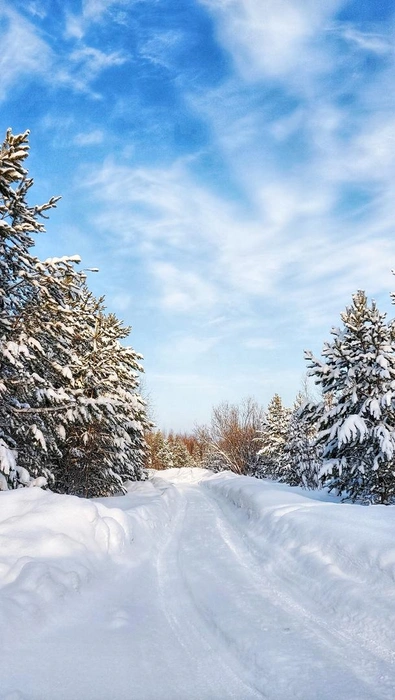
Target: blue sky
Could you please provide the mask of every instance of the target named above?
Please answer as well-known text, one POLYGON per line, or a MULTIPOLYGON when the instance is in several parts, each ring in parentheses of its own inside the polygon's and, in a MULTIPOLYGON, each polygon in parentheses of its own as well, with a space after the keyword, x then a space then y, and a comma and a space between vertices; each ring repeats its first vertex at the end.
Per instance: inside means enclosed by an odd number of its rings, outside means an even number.
POLYGON ((395 287, 391 270, 395 265, 395 8, 393 2, 320 0, 67 0, 0 0, 1 66, 0 97, 0 131, 31 129, 30 173, 35 179, 35 201, 59 194, 63 197, 35 248, 40 257, 80 253, 85 267, 98 266, 101 272, 89 278, 93 292, 106 295, 107 307, 133 327, 129 342, 144 355, 145 383, 159 427, 188 430, 209 420, 211 407, 223 400, 236 401, 251 395, 265 406, 276 391, 290 406, 305 374, 304 348, 318 353, 354 291, 362 289, 393 317, 389 294, 395 287))

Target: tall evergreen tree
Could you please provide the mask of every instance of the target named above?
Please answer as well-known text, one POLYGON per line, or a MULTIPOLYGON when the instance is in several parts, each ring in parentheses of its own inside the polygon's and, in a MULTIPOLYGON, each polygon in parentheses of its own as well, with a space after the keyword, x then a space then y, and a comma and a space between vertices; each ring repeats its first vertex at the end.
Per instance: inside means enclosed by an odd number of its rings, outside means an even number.
POLYGON ((261 428, 258 433, 257 442, 261 446, 258 452, 259 464, 259 475, 279 479, 283 477, 286 467, 284 457, 284 448, 286 443, 290 417, 290 410, 284 407, 281 399, 279 395, 275 394, 269 404, 263 420, 261 428))
POLYGON ((35 337, 26 327, 26 309, 36 305, 40 296, 41 274, 37 266, 38 260, 31 255, 30 250, 34 243, 32 235, 45 230, 40 218, 47 210, 55 206, 58 198, 53 198, 43 205, 29 206, 26 199, 34 181, 29 178, 23 164, 28 154, 28 131, 15 137, 9 129, 0 150, 0 396, 0 437, 3 448, 3 457, 1 461, 2 483, 11 488, 31 482, 26 467, 33 466, 33 475, 48 475, 42 458, 48 449, 43 430, 42 414, 32 407, 35 391, 48 383, 46 378, 37 374, 34 367, 37 356, 42 350, 35 337))
POLYGON ((291 485, 299 485, 311 489, 318 488, 320 484, 319 476, 321 471, 322 463, 321 454, 322 448, 316 444, 316 428, 314 424, 303 415, 303 408, 306 402, 301 393, 296 398, 290 418, 283 452, 284 468, 282 479, 291 485))
POLYGON ((325 343, 322 353, 324 361, 314 358, 310 351, 306 353, 310 374, 320 386, 324 397, 331 396, 330 402, 306 406, 305 415, 318 423, 317 443, 323 447, 323 472, 330 487, 354 500, 361 499, 366 502, 387 503, 393 501, 395 492, 395 336, 393 324, 386 324, 385 315, 380 312, 374 302, 369 306, 364 291, 358 291, 353 297, 352 304, 342 315, 343 329, 332 329, 333 341, 325 343))
POLYGON ((102 299, 97 300, 85 286, 73 309, 74 330, 72 338, 73 357, 68 369, 68 392, 73 401, 66 413, 66 424, 63 429, 62 457, 59 461, 56 473, 56 485, 58 490, 88 496, 103 495, 123 490, 123 481, 140 479, 145 475, 146 447, 144 432, 150 425, 146 415, 145 404, 138 392, 141 355, 137 354, 132 348, 123 346, 120 342, 131 332, 112 313, 106 315, 102 299))
POLYGON ((161 465, 161 469, 170 469, 175 466, 174 461, 173 452, 172 454, 171 446, 167 438, 163 438, 163 441, 157 453, 157 459, 160 465, 161 465))
POLYGON ((45 230, 37 218, 57 203, 57 197, 42 206, 29 207, 25 198, 33 183, 22 164, 28 153, 28 132, 14 137, 9 130, 0 153, 0 392, 0 458, 1 488, 49 482, 57 490, 89 496, 102 495, 123 489, 123 480, 143 478, 146 446, 143 431, 148 426, 145 405, 138 392, 138 374, 142 369, 139 363, 141 356, 120 343, 130 332, 114 315, 105 313, 102 300, 96 300, 86 287, 84 274, 74 270, 78 256, 49 259, 43 263, 29 253, 34 241, 31 234, 45 230))
POLYGON ((195 462, 189 452, 186 445, 181 438, 177 435, 170 434, 168 438, 170 449, 172 456, 173 466, 177 468, 187 467, 191 467, 195 466, 195 462))

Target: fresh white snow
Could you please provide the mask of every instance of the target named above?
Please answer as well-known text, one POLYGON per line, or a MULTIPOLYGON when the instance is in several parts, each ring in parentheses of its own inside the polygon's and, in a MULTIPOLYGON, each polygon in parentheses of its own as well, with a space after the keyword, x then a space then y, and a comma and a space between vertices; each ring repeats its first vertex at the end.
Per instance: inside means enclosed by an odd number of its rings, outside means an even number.
POLYGON ((173 469, 153 475, 149 482, 131 483, 126 496, 89 501, 33 488, 0 493, 0 700, 250 700, 260 698, 271 700, 392 700, 395 696, 395 507, 343 505, 323 492, 313 492, 226 473, 214 475, 200 469, 173 469))

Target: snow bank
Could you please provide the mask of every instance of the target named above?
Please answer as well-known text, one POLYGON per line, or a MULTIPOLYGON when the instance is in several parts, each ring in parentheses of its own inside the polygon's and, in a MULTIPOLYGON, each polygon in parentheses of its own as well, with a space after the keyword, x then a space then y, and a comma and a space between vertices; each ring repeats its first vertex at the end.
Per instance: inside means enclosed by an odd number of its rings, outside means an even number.
POLYGON ((346 636, 348 627, 375 651, 391 649, 393 644, 393 619, 395 603, 395 506, 363 506, 340 503, 323 492, 311 492, 272 482, 234 475, 227 472, 206 479, 201 482, 217 500, 237 529, 244 533, 246 543, 264 564, 264 570, 283 584, 289 581, 299 587, 301 605, 319 620, 320 611, 329 612, 338 626, 346 636))
POLYGON ((23 626, 27 615, 42 623, 65 596, 77 592, 93 578, 107 575, 121 565, 130 566, 148 555, 160 542, 160 535, 171 517, 177 490, 161 479, 130 485, 125 497, 90 500, 43 491, 39 488, 14 490, 0 493, 0 628, 7 622, 23 626))

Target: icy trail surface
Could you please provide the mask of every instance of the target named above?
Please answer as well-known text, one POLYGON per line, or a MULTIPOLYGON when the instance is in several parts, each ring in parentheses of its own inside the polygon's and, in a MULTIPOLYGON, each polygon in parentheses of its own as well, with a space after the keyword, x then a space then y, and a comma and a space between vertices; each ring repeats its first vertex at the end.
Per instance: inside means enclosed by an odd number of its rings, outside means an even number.
POLYGON ((346 506, 331 499, 276 484, 227 474, 210 476, 202 470, 171 470, 145 483, 131 485, 127 496, 91 502, 32 489, 0 494, 0 700, 251 700, 261 698, 272 700, 392 700, 395 696, 395 508, 346 506))

